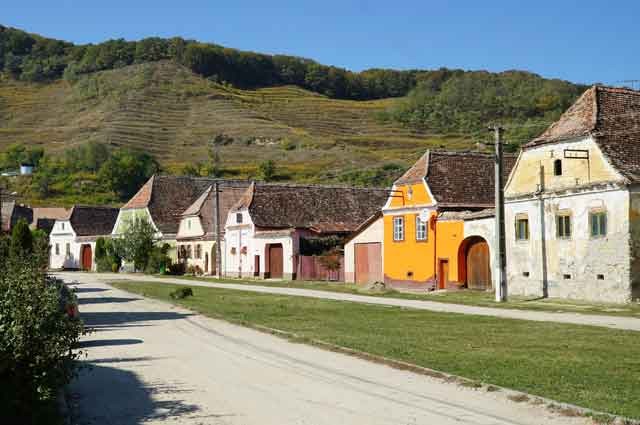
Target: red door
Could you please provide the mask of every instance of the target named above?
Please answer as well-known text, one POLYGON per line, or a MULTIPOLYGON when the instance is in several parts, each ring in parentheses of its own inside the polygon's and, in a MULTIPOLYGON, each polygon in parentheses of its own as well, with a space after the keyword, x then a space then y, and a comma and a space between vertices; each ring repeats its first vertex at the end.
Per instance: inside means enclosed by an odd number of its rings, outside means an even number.
POLYGON ((84 245, 82 246, 81 255, 81 266, 83 270, 91 271, 92 267, 92 249, 90 245, 84 245))
POLYGON ((282 244, 273 244, 269 246, 269 274, 270 278, 274 278, 281 279, 283 276, 283 249, 282 244))
POLYGON ((358 284, 368 284, 383 281, 382 270, 382 256, 381 243, 361 243, 359 244, 355 244, 355 282, 358 284))

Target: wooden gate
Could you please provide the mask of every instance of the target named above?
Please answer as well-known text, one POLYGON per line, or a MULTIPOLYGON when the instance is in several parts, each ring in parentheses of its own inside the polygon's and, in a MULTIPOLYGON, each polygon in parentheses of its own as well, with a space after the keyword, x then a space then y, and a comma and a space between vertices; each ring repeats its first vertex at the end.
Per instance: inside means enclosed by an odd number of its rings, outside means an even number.
POLYGON ((355 283, 363 285, 383 281, 382 264, 382 254, 381 243, 359 243, 354 245, 355 249, 355 253, 354 257, 355 261, 355 283))
POLYGON ((449 280, 449 263, 448 259, 440 259, 438 263, 438 289, 445 289, 447 284, 449 280))
POLYGON ((492 287, 491 278, 491 274, 489 256, 489 247, 486 241, 482 239, 479 239, 472 242, 467 248, 466 261, 466 265, 467 287, 471 289, 486 290, 490 289, 492 287))
POLYGON ((92 250, 91 245, 85 244, 87 245, 82 245, 81 254, 81 268, 84 270, 90 271, 92 268, 92 250))
POLYGON ((269 277, 274 278, 281 279, 283 276, 283 248, 282 244, 269 244, 269 277))

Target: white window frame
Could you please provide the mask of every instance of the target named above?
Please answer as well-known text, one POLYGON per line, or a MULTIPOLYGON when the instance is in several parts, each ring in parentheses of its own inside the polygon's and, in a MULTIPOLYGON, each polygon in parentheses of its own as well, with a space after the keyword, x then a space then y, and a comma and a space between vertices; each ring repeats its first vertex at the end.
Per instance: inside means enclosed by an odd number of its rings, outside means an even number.
POLYGON ((528 216, 526 215, 516 215, 515 220, 515 240, 524 242, 528 241, 530 236, 530 232, 528 216), (520 223, 522 222, 526 222, 526 233, 525 237, 521 237, 520 232, 520 223))
POLYGON ((555 218, 556 234, 557 239, 568 240, 572 239, 573 231, 573 225, 572 214, 568 212, 563 212, 565 213, 559 212, 561 213, 556 214, 555 218), (568 217, 568 234, 567 231, 566 220, 568 217), (560 220, 564 221, 561 225, 560 220))
POLYGON ((421 220, 419 215, 415 215, 415 235, 416 241, 427 241, 428 239, 428 229, 427 222, 421 220))
POLYGON ((393 219, 393 240, 397 242, 404 241, 405 228, 404 223, 404 216, 394 216, 393 219))

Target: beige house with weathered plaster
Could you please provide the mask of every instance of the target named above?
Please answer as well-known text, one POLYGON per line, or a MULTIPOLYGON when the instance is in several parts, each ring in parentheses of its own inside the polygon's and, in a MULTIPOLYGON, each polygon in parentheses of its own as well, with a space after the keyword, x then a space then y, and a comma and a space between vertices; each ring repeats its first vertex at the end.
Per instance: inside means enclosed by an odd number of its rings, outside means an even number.
POLYGON ((507 249, 507 270, 509 290, 511 294, 556 297, 607 302, 624 302, 640 298, 640 92, 627 89, 594 86, 588 90, 552 125, 540 136, 524 146, 505 188, 505 210, 507 249))

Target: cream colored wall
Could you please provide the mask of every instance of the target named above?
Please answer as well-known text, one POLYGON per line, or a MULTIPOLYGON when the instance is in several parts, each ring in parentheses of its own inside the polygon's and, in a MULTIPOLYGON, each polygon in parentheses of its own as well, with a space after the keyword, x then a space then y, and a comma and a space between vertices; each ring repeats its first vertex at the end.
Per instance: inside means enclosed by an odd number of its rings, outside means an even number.
POLYGON ((69 220, 57 220, 54 224, 50 236, 50 245, 51 245, 49 265, 51 269, 74 268, 79 268, 80 245, 75 242, 76 235, 71 226, 69 220), (70 255, 66 255, 66 246, 68 243, 70 247, 70 255), (56 243, 59 247, 59 254, 56 256, 56 243))
POLYGON ((535 148, 522 151, 515 167, 505 188, 505 196, 510 197, 537 192, 540 181, 540 166, 544 167, 544 185, 546 191, 561 190, 591 183, 614 181, 622 180, 622 176, 610 165, 593 139, 590 137, 569 142, 545 145, 535 148), (589 151, 589 160, 564 158, 564 149, 580 149, 589 151), (562 176, 554 176, 554 162, 557 158, 562 160, 562 176))
MULTIPOLYGON (((384 221, 382 216, 372 223, 365 229, 345 245, 344 251, 345 259, 345 281, 353 283, 355 280, 355 244, 362 243, 379 243, 383 244, 384 240, 384 221)), ((382 246, 382 264, 384 268, 384 246, 382 246)))
POLYGON ((212 255, 215 245, 215 241, 191 241, 187 242, 181 241, 177 243, 178 248, 185 246, 191 246, 191 251, 192 257, 187 260, 187 266, 197 266, 206 274, 211 274, 212 270, 212 255), (201 258, 195 258, 196 248, 199 244, 201 248, 201 258), (208 260, 208 265, 206 273, 205 271, 205 261, 208 260))
POLYGON ((189 216, 181 219, 177 236, 178 239, 182 238, 197 237, 204 235, 204 231, 201 222, 200 217, 196 216, 189 216))

